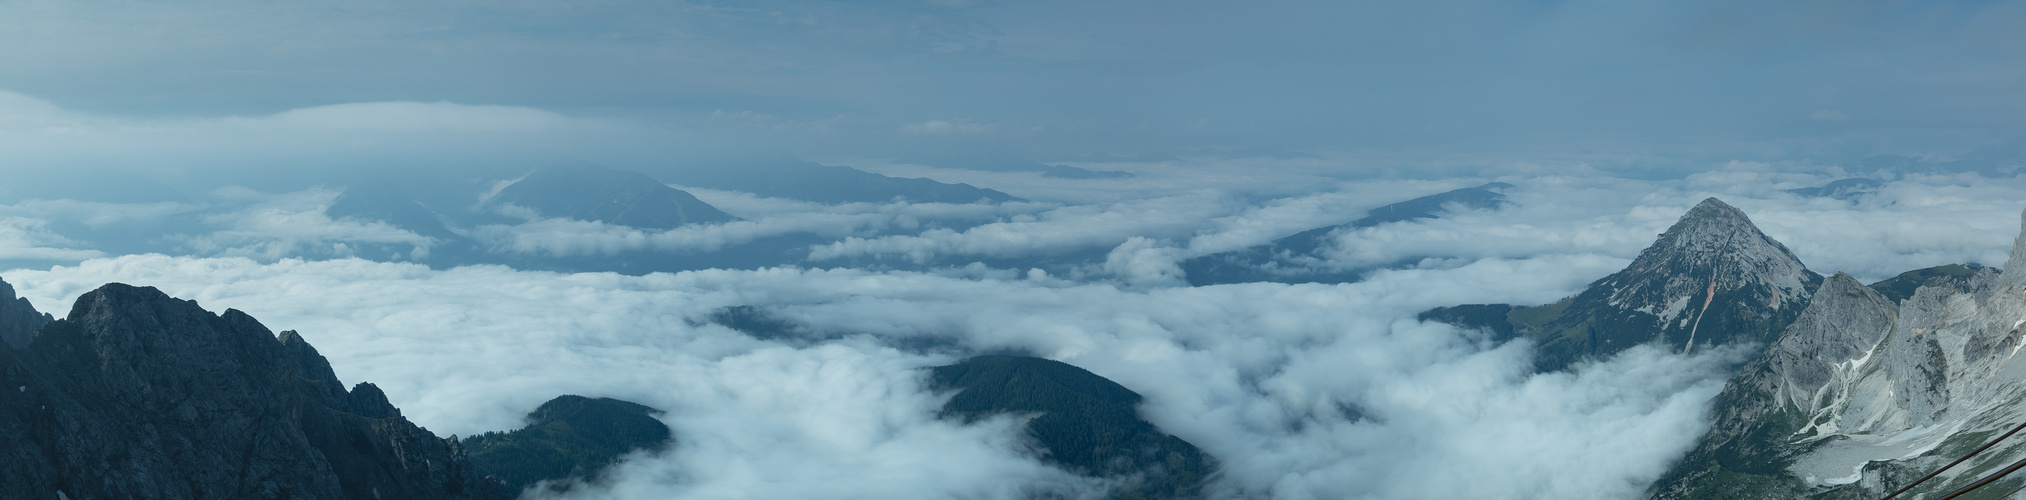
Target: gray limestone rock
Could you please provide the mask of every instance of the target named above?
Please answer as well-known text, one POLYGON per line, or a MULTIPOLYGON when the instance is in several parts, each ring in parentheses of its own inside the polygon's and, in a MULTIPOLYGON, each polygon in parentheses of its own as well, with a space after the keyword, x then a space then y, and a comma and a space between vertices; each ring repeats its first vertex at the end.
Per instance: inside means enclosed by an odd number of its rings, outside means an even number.
MULTIPOLYGON (((1891 305, 1883 295, 1860 300, 1842 298, 1850 288, 1840 277, 1824 287, 1805 317, 1786 330, 1767 354, 1734 377, 1712 406, 1713 428, 1696 450, 1652 488, 1655 498, 1877 498, 1943 466, 2026 419, 2026 356, 2020 355, 2026 327, 2026 227, 2003 272, 1982 267, 1964 276, 1922 285, 1884 316, 1875 311, 1891 305), (1808 326, 1818 317, 1840 326, 1825 329, 1808 326)), ((2026 456, 2026 441, 2014 440, 1911 490, 1909 498, 1923 498, 1973 482, 1999 467, 2026 456)))
POLYGON ((1890 299, 1840 272, 1823 282, 1806 309, 1757 360, 1747 364, 1716 399, 1712 428, 1691 452, 1656 487, 1655 498, 1789 498, 1806 486, 1786 472, 1793 458, 1813 447, 1810 438, 1824 435, 1817 419, 1848 396, 1842 383, 1856 376, 1856 368, 1894 328, 1898 313, 1890 299))
POLYGON ((1556 304, 1514 311, 1510 315, 1521 334, 1539 342, 1537 364, 1542 371, 1557 370, 1584 359, 1608 356, 1637 345, 1656 342, 1683 352, 1739 343, 1767 344, 1804 309, 1822 278, 1805 267, 1785 246, 1760 232, 1742 211, 1711 197, 1688 211, 1625 269, 1592 283, 1584 292, 1556 304))

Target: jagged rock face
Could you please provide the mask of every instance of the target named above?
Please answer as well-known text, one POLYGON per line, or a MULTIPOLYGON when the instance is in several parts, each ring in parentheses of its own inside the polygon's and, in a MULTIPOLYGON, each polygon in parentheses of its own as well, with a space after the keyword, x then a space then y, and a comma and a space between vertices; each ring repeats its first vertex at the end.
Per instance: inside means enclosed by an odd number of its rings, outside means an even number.
POLYGON ((1691 453, 1672 469, 1656 488, 1655 498, 1791 498, 1806 487, 1786 471, 1794 458, 1810 446, 1790 446, 1793 436, 1820 436, 1836 424, 1819 418, 1848 403, 1848 383, 1859 375, 1859 367, 1894 327, 1898 312, 1892 300, 1841 272, 1826 280, 1802 315, 1756 360, 1742 368, 1716 400, 1712 428, 1691 453))
POLYGON ((54 320, 50 315, 36 311, 26 299, 17 297, 11 285, 0 281, 0 342, 4 342, 7 348, 20 349, 25 347, 38 329, 54 320))
POLYGON ((1804 309, 1822 277, 1807 269, 1785 246, 1761 233, 1744 213, 1712 197, 1690 210, 1627 268, 1591 284, 1583 293, 1541 311, 1549 318, 1526 326, 1526 335, 1539 341, 1539 367, 1545 371, 1556 370, 1582 359, 1609 355, 1643 343, 1658 341, 1683 352, 1742 342, 1768 343, 1804 309))
POLYGON ((400 417, 378 389, 366 384, 344 391, 323 358, 291 331, 278 338, 253 318, 233 309, 216 316, 188 301, 173 299, 154 289, 111 283, 81 297, 66 318, 43 327, 24 350, 0 350, 0 384, 12 390, 0 402, 0 432, 13 437, 0 446, 0 498, 54 498, 59 490, 71 498, 506 498, 502 487, 475 474, 454 440, 440 439, 400 417))
MULTIPOLYGON (((1807 387, 1787 382, 1808 377, 1770 377, 1766 369, 1744 371, 1731 381, 1712 409, 1717 423, 1701 447, 1653 488, 1657 498, 1785 498, 1805 496, 1833 498, 1876 498, 1952 461, 2026 418, 2026 356, 2020 356, 2026 321, 2026 257, 2018 245, 2003 272, 1979 268, 1965 280, 1951 279, 1921 287, 1896 307, 1891 322, 1846 310, 1844 338, 1813 349, 1769 351, 1767 357, 1788 360, 1788 366, 1829 366, 1827 382, 1815 390, 1810 405, 1793 396, 1807 387), (1858 325, 1888 324, 1888 331, 1856 355, 1850 354, 1867 339, 1858 325), (1730 462, 1704 451, 1732 449, 1730 462), (1749 471, 1732 463, 1756 463, 1764 466, 1749 471)), ((2026 455, 2026 446, 2001 446, 1918 487, 1909 498, 1921 498, 1965 484, 2026 455)), ((1835 335, 1805 330, 1799 322, 1783 334, 1780 344, 1801 343, 1810 338, 1833 339, 1835 335)), ((1816 298, 1817 304, 1837 302, 1836 295, 1826 290, 1816 298)), ((1771 359, 1754 363, 1754 367, 1774 366, 1771 359)))

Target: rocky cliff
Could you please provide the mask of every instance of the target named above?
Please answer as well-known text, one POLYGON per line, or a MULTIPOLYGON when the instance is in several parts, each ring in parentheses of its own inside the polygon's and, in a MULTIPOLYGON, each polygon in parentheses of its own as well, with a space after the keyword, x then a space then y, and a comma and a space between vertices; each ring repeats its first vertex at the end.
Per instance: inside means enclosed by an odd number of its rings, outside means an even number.
POLYGON ((214 315, 190 301, 174 299, 153 288, 110 283, 79 298, 66 318, 42 326, 22 349, 0 349, 0 432, 12 438, 0 444, 0 497, 96 499, 123 498, 195 499, 202 498, 395 498, 508 499, 499 483, 478 475, 455 439, 441 439, 403 418, 376 386, 364 383, 345 390, 321 355, 291 331, 277 336, 254 319, 236 310, 214 315))
POLYGON ((1728 344, 1767 345, 1801 313, 1824 278, 1806 268, 1785 246, 1762 233, 1742 211, 1711 197, 1688 211, 1625 269, 1591 283, 1583 292, 1552 304, 1533 307, 1474 305, 1440 308, 1423 313, 1420 318, 1491 330, 1498 335, 1520 335, 1536 341, 1536 364, 1541 371, 1555 371, 1582 360, 1608 356, 1643 343, 1659 343, 1682 353, 1728 344))
POLYGON ((49 314, 37 312, 26 299, 17 297, 12 286, 0 281, 0 343, 4 343, 6 348, 20 349, 25 347, 38 329, 54 320, 49 314))
MULTIPOLYGON (((1773 348, 1729 382, 1713 406, 1714 427, 1694 451, 1653 487, 1654 498, 1877 498, 1969 452, 2026 417, 2026 357, 2019 356, 2026 325, 2026 234, 2022 234, 2003 272, 1976 268, 1969 276, 1929 283, 1896 305, 1884 294, 1853 288, 1847 280, 1836 279, 1826 284, 1805 316, 1783 332, 1773 348)), ((1919 487, 1909 499, 1952 490, 2026 455, 2026 439, 2015 438, 1919 487)), ((1997 493, 2021 485, 2019 480, 2009 480, 1997 493)))

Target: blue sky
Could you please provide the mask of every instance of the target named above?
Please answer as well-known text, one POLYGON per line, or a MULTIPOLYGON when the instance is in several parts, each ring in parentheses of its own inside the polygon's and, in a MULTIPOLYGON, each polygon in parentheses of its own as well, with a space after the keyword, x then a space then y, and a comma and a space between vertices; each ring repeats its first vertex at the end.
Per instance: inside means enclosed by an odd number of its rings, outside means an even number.
POLYGON ((527 107, 573 116, 623 119, 703 142, 811 154, 895 155, 920 147, 985 146, 1044 156, 1205 150, 1670 151, 1761 159, 1843 157, 1876 153, 1949 154, 2020 135, 2026 94, 2026 6, 2016 2, 1326 2, 571 2, 105 2, 87 3, 0 2, 0 87, 81 113, 154 118, 264 115, 322 105, 405 100, 527 107))

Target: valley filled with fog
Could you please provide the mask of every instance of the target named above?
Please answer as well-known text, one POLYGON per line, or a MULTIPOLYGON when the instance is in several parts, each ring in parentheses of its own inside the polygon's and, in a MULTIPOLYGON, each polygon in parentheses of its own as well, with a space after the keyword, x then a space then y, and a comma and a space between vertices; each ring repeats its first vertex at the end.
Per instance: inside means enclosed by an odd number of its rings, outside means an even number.
POLYGON ((1619 498, 1638 495, 1706 430, 1708 404, 1745 352, 1722 348, 1685 355, 1644 346, 1564 372, 1533 373, 1531 344, 1416 318, 1430 308, 1472 303, 1546 304, 1624 266, 1689 207, 1711 195, 1737 206, 1814 270, 1847 272, 1869 283, 1909 270, 1948 263, 2002 264, 2011 247, 2026 183, 1967 172, 1731 162, 1675 179, 1637 179, 1581 165, 1486 167, 1473 177, 1331 176, 1332 164, 1362 159, 1197 158, 1079 163, 1088 170, 1131 173, 1101 180, 863 160, 863 175, 916 176, 1008 194, 971 202, 821 201, 665 183, 736 219, 640 227, 490 203, 538 168, 586 175, 623 171, 598 165, 541 166, 489 176, 453 171, 355 181, 289 179, 298 185, 269 191, 229 183, 202 189, 136 181, 134 198, 47 198, 19 190, 4 208, 15 269, 1 274, 38 308, 58 314, 79 295, 109 281, 154 286, 218 312, 232 307, 316 343, 341 377, 371 380, 415 422, 438 433, 463 435, 514 427, 521 414, 555 393, 610 396, 661 408, 680 445, 629 459, 583 496, 1019 496, 1100 492, 1090 479, 1051 468, 1021 442, 1017 417, 962 423, 936 418, 944 393, 925 385, 924 370, 984 353, 1019 353, 1072 363, 1144 394, 1143 418, 1215 456, 1222 466, 1205 491, 1214 496, 1434 498, 1619 498), (1325 283, 1288 273, 1279 281, 1192 286, 1182 263, 1352 221, 1389 204, 1489 183, 1504 182, 1491 205, 1441 204, 1427 216, 1329 231, 1306 260, 1325 283), (332 206, 360 187, 435 195, 426 212, 434 236, 382 206, 336 216, 332 206), (1848 176, 1888 180, 1837 196, 1805 191, 1848 176), (737 329, 731 310, 763 317, 771 330, 737 329), (582 270, 620 260, 642 269, 582 270))

